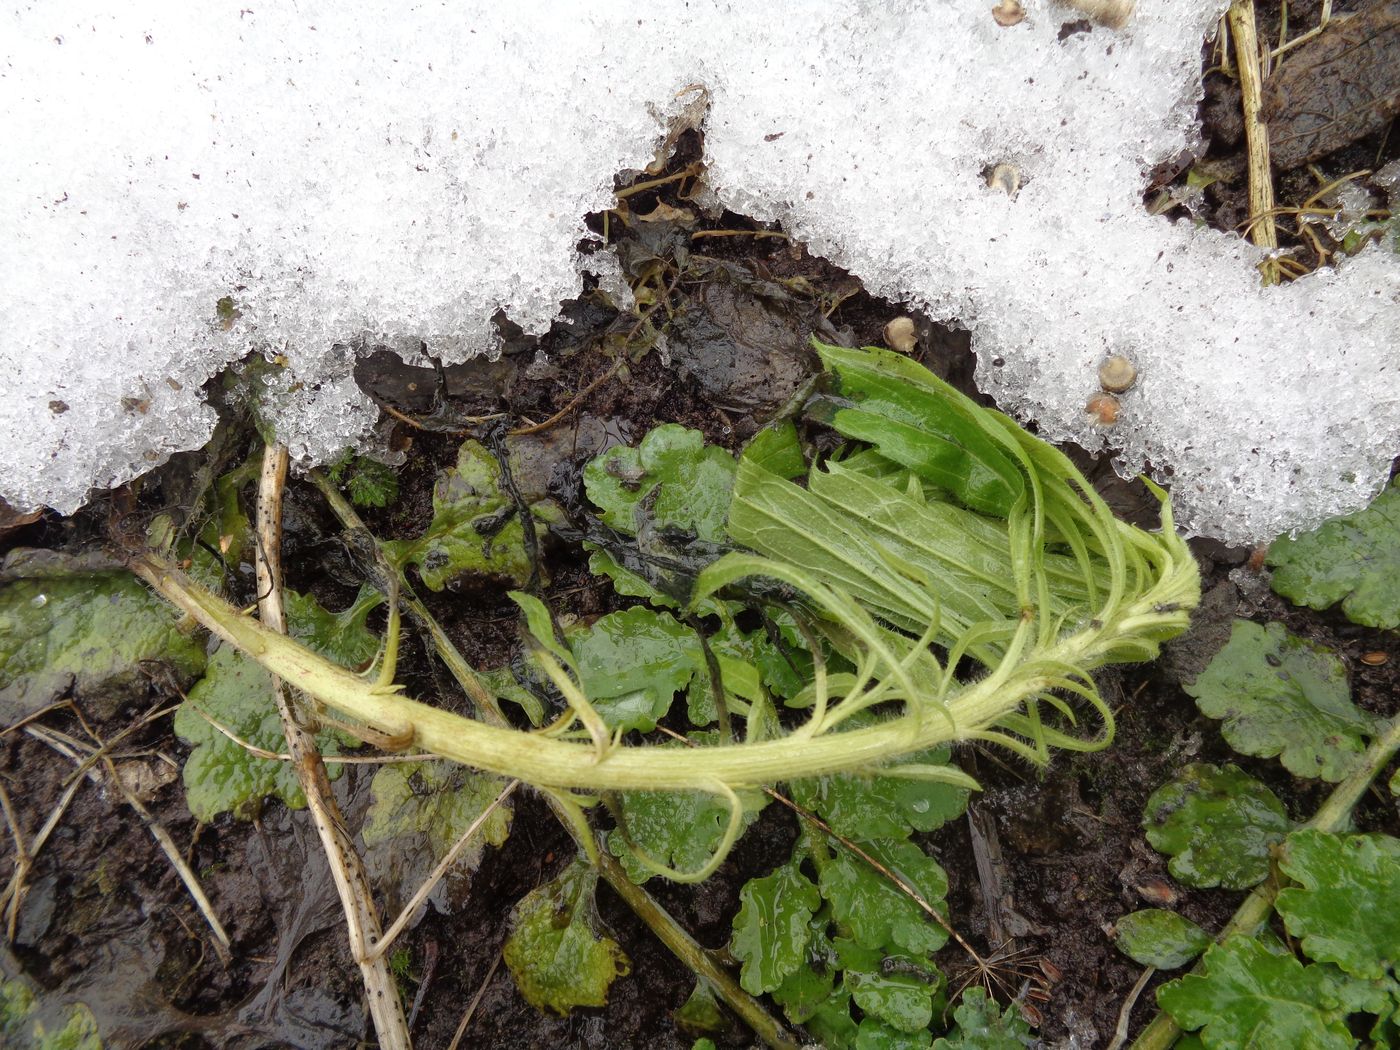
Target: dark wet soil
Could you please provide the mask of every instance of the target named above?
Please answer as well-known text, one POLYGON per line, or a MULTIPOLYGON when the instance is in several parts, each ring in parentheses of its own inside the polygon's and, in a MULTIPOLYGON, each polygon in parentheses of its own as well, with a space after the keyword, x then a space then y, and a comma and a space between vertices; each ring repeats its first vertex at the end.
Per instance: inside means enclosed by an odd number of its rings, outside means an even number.
MULTIPOLYGON (((628 223, 614 217, 606 226, 631 278, 660 305, 642 321, 590 291, 546 337, 528 340, 502 323, 503 357, 487 366, 409 369, 390 354, 366 356, 357 374, 363 388, 398 414, 385 428, 385 446, 403 455, 398 500, 365 515, 370 529, 386 539, 417 534, 430 517, 433 485, 466 434, 485 438, 494 426, 529 427, 564 415, 535 434, 509 439, 517 482, 530 496, 576 506, 580 465, 610 444, 635 441, 659 422, 680 422, 733 449, 785 404, 815 367, 805 341, 813 332, 856 345, 880 343, 883 325, 905 308, 869 297, 852 277, 779 237, 695 237, 696 232, 764 232, 741 215, 705 216, 691 201, 691 178, 627 198, 628 223), (637 221, 664 205, 690 217, 637 221)), ((205 925, 148 829, 100 778, 82 786, 28 875, 29 891, 0 971, 37 982, 47 1017, 80 1000, 95 1012, 109 1047, 328 1048, 373 1045, 332 884, 306 815, 270 803, 257 819, 195 826, 175 773, 186 749, 171 734, 168 714, 137 729, 116 750, 119 766, 148 768, 147 804, 199 874, 234 942, 227 963, 214 953, 205 925)), ((960 756, 987 789, 966 817, 922 838, 949 873, 952 923, 1043 992, 1025 1003, 1046 1046, 1105 1047, 1140 971, 1111 945, 1113 921, 1145 905, 1170 905, 1211 930, 1222 926, 1243 895, 1176 886, 1139 828, 1146 797, 1185 761, 1234 761, 1270 785, 1300 820, 1317 808, 1325 789, 1233 752, 1180 688, 1224 641, 1233 616, 1272 619, 1339 652, 1351 670, 1355 699, 1368 710, 1393 714, 1400 694, 1400 644, 1393 635, 1287 605, 1244 565, 1250 552, 1196 542, 1207 594, 1195 628, 1156 664, 1107 673, 1102 684, 1118 715, 1117 740, 1105 754, 1057 757, 1043 773, 980 750, 960 756), (1358 658, 1379 651, 1389 660, 1375 667, 1358 658), (989 855, 992 885, 974 861, 989 855)), ((401 941, 400 978, 417 1047, 448 1048, 469 1003, 479 998, 461 1046, 689 1048, 673 1018, 695 981, 605 886, 597 894, 602 923, 632 959, 632 974, 615 982, 607 1008, 546 1017, 525 1003, 499 958, 515 902, 566 865, 574 848, 541 799, 520 792, 509 840, 489 854, 449 914, 432 911, 401 941)), ((741 886, 787 857, 796 829, 786 811, 770 806, 715 877, 696 889, 653 880, 648 889, 707 948, 726 945, 741 886)), ((100 501, 73 520, 5 521, 0 546, 82 546, 137 527, 161 507, 178 504, 191 457, 132 491, 100 501)), ((291 585, 343 605, 360 581, 332 520, 308 485, 289 492, 286 559, 291 585)), ((490 581, 426 598, 468 660, 482 670, 506 665, 517 653, 517 613, 500 586, 490 581)), ((0 776, 29 838, 58 805, 74 766, 48 743, 20 729, 0 738, 0 776)), ((564 616, 597 617, 622 603, 573 546, 552 540, 544 545, 545 597, 564 616)), ((965 334, 929 324, 916 315, 923 363, 971 394, 972 360, 965 334)), ((1209 157, 1237 163, 1241 151, 1229 82, 1211 73, 1203 112, 1209 157)), ((409 693, 458 711, 465 706, 410 630, 400 663, 409 693)), ((1207 187, 1202 217, 1224 228, 1238 224, 1246 187, 1239 173, 1207 187)), ((147 696, 94 728, 109 738, 177 699, 154 668, 147 696)), ((1398 152, 1377 133, 1319 161, 1325 174, 1341 174, 1398 152)), ((1131 513, 1151 504, 1099 460, 1080 458, 1114 504, 1131 513)), ((1394 804, 1373 794, 1356 811, 1360 829, 1400 832, 1394 804)), ((335 787, 352 823, 364 812, 369 775, 353 768, 335 787)), ((1281 175, 1281 200, 1299 202, 1318 185, 1308 172, 1281 175)), ((695 133, 683 135, 668 171, 679 172, 701 156, 695 133)), ((75 714, 59 709, 40 720, 51 730, 81 735, 75 714)), ((1157 977, 1138 999, 1131 1030, 1148 1020, 1157 977)), ((939 959, 957 986, 967 962, 951 947, 939 959)), ((1277 35, 1277 9, 1261 3, 1261 36, 1277 35)), ((0 856, 0 878, 9 878, 17 858, 8 839, 0 856)), ((234 573, 235 601, 253 601, 251 580, 234 573)), ((246 432, 221 454, 234 463, 249 447, 246 432)), ((1314 18, 1306 0, 1289 8, 1295 24, 1314 18)), ((736 1027, 720 1045, 747 1046, 748 1034, 736 1027)))

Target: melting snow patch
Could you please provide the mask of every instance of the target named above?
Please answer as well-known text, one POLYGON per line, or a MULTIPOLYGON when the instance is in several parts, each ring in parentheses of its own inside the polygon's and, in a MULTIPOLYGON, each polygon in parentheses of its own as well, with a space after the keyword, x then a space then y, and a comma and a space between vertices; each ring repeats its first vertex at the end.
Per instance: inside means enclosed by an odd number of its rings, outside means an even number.
POLYGON ((483 3, 414 6, 273 1, 246 8, 157 3, 33 5, 7 15, 0 60, 0 111, 8 142, 0 178, 0 332, 6 395, 0 403, 0 492, 11 504, 74 510, 92 488, 116 484, 207 438, 213 421, 200 386, 251 348, 286 355, 290 369, 276 420, 296 456, 322 460, 364 436, 377 414, 349 378, 357 339, 458 361, 493 349, 491 318, 499 309, 530 332, 544 332, 585 271, 609 267, 608 256, 579 256, 584 214, 609 206, 614 173, 649 162, 680 89, 699 82, 712 93, 705 142, 712 186, 728 207, 783 227, 885 295, 972 330, 981 386, 1048 437, 1105 445, 1084 409, 1106 354, 1126 355, 1139 373, 1111 434, 1121 468, 1170 476, 1180 517, 1190 528, 1234 541, 1258 540, 1361 505, 1382 485, 1400 438, 1400 371, 1389 358, 1400 339, 1400 258, 1373 247, 1341 267, 1277 289, 1260 288, 1255 250, 1234 237, 1146 216, 1140 201, 1146 172, 1191 143, 1201 41, 1223 8, 1220 0, 1145 0, 1125 29, 1060 34, 1074 13, 1032 0, 1020 25, 1000 28, 983 2, 651 3, 643 9, 483 3), (985 185, 983 172, 999 162, 1018 166, 1024 184, 1014 199, 985 185), (239 309, 221 319, 215 303, 230 295, 239 309))

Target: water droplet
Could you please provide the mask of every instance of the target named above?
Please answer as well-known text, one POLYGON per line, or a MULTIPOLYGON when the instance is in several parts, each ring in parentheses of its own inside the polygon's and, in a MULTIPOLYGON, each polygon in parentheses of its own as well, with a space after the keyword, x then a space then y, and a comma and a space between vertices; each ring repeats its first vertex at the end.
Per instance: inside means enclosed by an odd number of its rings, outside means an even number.
POLYGON ((917 799, 912 802, 911 807, 915 813, 924 813, 928 811, 930 807, 930 803, 925 799, 917 799))
POLYGON ((47 596, 41 593, 35 596, 31 601, 32 606, 36 608, 42 608, 47 604, 48 600, 47 596))

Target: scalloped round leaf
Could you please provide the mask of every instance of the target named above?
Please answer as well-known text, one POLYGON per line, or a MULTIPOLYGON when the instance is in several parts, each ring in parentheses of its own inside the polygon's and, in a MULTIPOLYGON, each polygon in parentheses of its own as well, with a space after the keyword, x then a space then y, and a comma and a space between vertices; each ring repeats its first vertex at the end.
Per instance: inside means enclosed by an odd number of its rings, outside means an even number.
MULTIPOLYGON (((936 781, 874 775, 834 775, 791 782, 789 790, 794 801, 821 816, 837 833, 853 839, 908 838, 913 831, 932 831, 965 812, 969 793, 967 789, 936 781)), ((951 750, 942 748, 913 759, 931 764, 947 764, 951 750)))
POLYGON ((569 640, 582 689, 610 729, 650 731, 668 712, 677 692, 684 690, 704 662, 699 641, 694 632, 668 615, 639 606, 601 617, 586 630, 571 634, 569 640))
POLYGON ((675 526, 694 532, 699 539, 709 542, 725 541, 725 523, 736 464, 732 455, 720 447, 706 444, 702 433, 676 424, 664 424, 648 432, 636 448, 621 446, 609 449, 586 464, 583 473, 586 495, 600 510, 603 523, 626 534, 638 533, 637 513, 648 514, 658 526, 675 526))
POLYGON ((1378 979, 1400 971, 1400 839, 1380 834, 1336 835, 1306 828, 1289 835, 1279 860, 1280 869, 1298 884, 1281 890, 1276 906, 1290 933, 1301 939, 1303 951, 1314 960, 1335 963, 1349 974, 1362 979, 1378 979))
POLYGON ((1254 938, 1235 937, 1223 945, 1213 945, 1205 955, 1204 972, 1188 974, 1163 986, 1157 993, 1158 1002, 1184 1030, 1201 1029, 1202 1042, 1212 1050, 1241 1047, 1278 1048, 1308 1047, 1312 1050, 1351 1050, 1356 1044, 1343 1019, 1350 1011, 1345 978, 1335 970, 1318 966, 1305 967, 1290 954, 1276 953, 1254 938))
POLYGON ((953 1014, 956 1026, 947 1036, 939 1039, 933 1044, 934 1050, 1022 1050, 1031 1043, 1031 1029, 1013 1003, 1003 1010, 981 987, 969 987, 963 994, 953 1014))
POLYGON ((1350 771, 1374 730, 1374 720, 1352 704, 1345 665, 1329 650, 1292 634, 1277 622, 1262 626, 1237 619, 1228 642, 1193 683, 1183 686, 1205 716, 1223 720, 1222 735, 1238 753, 1262 757, 1279 756, 1285 768, 1296 775, 1338 782, 1350 771))
POLYGON ((1362 511, 1330 520, 1312 532, 1293 538, 1282 536, 1269 549, 1267 564, 1273 567, 1272 588, 1296 604, 1322 610, 1341 600, 1343 613, 1354 623, 1380 628, 1400 628, 1400 480, 1395 481, 1362 511))
MULTIPOLYGON (((652 858, 681 872, 697 871, 710 860, 722 839, 730 817, 730 806, 719 796, 702 792, 667 791, 663 792, 627 792, 621 794, 621 804, 627 823, 627 829, 636 845, 652 858)), ((608 834, 608 847, 621 863, 632 881, 641 885, 656 874, 638 861, 619 830, 614 830, 608 834)), ((745 806, 745 827, 767 801, 767 795, 757 795, 754 806, 745 806)))
MULTIPOLYGON (((910 896, 861 858, 843 849, 836 852, 820 873, 821 895, 831 903, 834 921, 845 925, 857 943, 866 948, 899 948, 916 953, 937 951, 949 936, 910 896)), ((865 851, 918 892, 932 906, 937 908, 948 892, 947 875, 938 863, 912 842, 886 841, 860 844, 865 851)))
POLYGON ((925 1030, 931 1022, 934 998, 943 981, 942 975, 926 957, 866 948, 850 940, 838 938, 834 943, 843 972, 843 981, 856 1005, 869 1017, 875 1018, 899 1032, 913 1033, 925 1030))
POLYGON ((811 935, 810 920, 822 902, 818 888, 790 860, 767 877, 748 880, 740 892, 741 907, 733 922, 732 955, 741 960, 740 983, 745 990, 755 995, 773 991, 805 964, 807 944, 811 935))
POLYGON ((565 1016, 575 1007, 601 1007, 607 1004, 607 993, 615 978, 630 973, 631 961, 615 941, 598 933, 593 898, 598 875, 591 867, 576 861, 554 880, 531 891, 515 907, 512 931, 503 947, 503 956, 523 997, 535 1007, 565 1016))
POLYGON ((1182 882, 1193 887, 1244 889, 1260 883, 1268 875, 1271 847, 1283 840, 1291 825, 1281 802, 1268 787, 1232 764, 1222 768, 1206 763, 1189 764, 1171 781, 1156 790, 1146 804, 1143 822, 1148 840, 1155 849, 1170 856, 1169 871, 1182 882))
POLYGON ((1124 916, 1115 923, 1116 934, 1115 945, 1126 955, 1141 965, 1162 969, 1173 969, 1181 966, 1200 955, 1211 943, 1211 937, 1197 925, 1179 914, 1165 909, 1152 908, 1138 911, 1124 916))

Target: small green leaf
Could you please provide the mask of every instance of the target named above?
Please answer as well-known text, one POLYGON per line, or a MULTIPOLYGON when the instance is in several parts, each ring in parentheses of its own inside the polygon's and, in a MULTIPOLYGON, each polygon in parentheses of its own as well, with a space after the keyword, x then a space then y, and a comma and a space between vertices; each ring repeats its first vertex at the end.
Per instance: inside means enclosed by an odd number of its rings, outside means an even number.
MULTIPOLYGON (((830 963, 834 961, 834 953, 829 959, 813 951, 809 941, 808 954, 809 961, 815 956, 823 959, 820 968, 815 968, 809 962, 787 976, 772 993, 773 1000, 783 1006, 785 1015, 792 1023, 805 1024, 825 1001, 831 996, 837 971, 830 963)), ((830 948, 829 941, 825 941, 824 931, 814 929, 813 940, 821 939, 830 948)), ((816 922, 814 926, 826 927, 824 922, 816 922)))
POLYGON ((1335 963, 1349 974, 1364 979, 1377 979, 1396 973, 1400 956, 1400 839, 1376 833, 1340 836, 1306 828, 1290 835, 1279 858, 1280 869, 1298 884, 1281 890, 1276 906, 1290 933, 1302 940, 1303 951, 1315 960, 1335 963))
POLYGON ((1305 1047, 1315 1050, 1349 1050, 1357 1044, 1343 1020, 1348 1011, 1342 974, 1319 966, 1305 967, 1290 954, 1276 953, 1253 938, 1237 937, 1206 951, 1203 974, 1192 973, 1164 985, 1157 993, 1158 1003, 1186 1030, 1202 1029, 1201 1040, 1209 1050, 1232 1050, 1245 1047, 1305 1047))
POLYGON ((364 508, 383 508, 394 502, 398 495, 398 480, 393 468, 376 460, 363 456, 353 456, 331 471, 332 480, 345 486, 351 500, 356 506, 364 508))
POLYGON ((1321 610, 1341 600, 1343 613, 1354 623, 1383 628, 1400 628, 1400 480, 1382 492, 1365 510, 1330 520, 1314 531, 1295 538, 1281 537, 1270 546, 1267 562, 1273 568, 1272 589, 1297 604, 1321 610))
POLYGON ((1221 768, 1200 762, 1186 766, 1174 780, 1156 790, 1147 802, 1143 823, 1151 846, 1172 857, 1169 868, 1174 877, 1193 887, 1246 889, 1262 881, 1268 874, 1271 847, 1284 839, 1290 824, 1283 806, 1270 789, 1232 764, 1221 768))
POLYGON ((204 645, 178 629, 180 614, 127 572, 87 572, 71 560, 45 552, 14 551, 6 558, 0 593, 0 722, 8 724, 33 712, 71 686, 80 699, 110 713, 128 697, 145 694, 149 680, 140 665, 148 660, 169 668, 177 682, 185 684, 205 669, 204 645))
POLYGON ((843 971, 843 980, 855 1003, 867 1016, 876 1018, 899 1032, 912 1033, 927 1029, 932 1019, 934 997, 942 985, 942 976, 927 957, 863 947, 853 941, 838 938, 834 943, 843 971))
POLYGON ((821 903, 818 888, 790 861, 766 877, 748 880, 740 892, 741 907, 733 922, 732 954, 741 961, 740 983, 745 990, 755 995, 773 991, 806 962, 806 949, 811 933, 809 922, 821 903))
MULTIPOLYGON (((456 763, 441 760, 381 765, 371 783, 371 802, 361 834, 366 848, 366 863, 378 884, 391 879, 401 900, 406 900, 500 792, 505 783, 498 778, 478 773, 456 763)), ((508 803, 495 807, 449 870, 458 880, 477 869, 486 845, 499 846, 508 838, 513 811, 508 803)))
POLYGON ((810 1034, 816 1038, 825 1050, 847 1050, 855 1047, 859 1027, 850 1014, 851 1000, 849 991, 841 987, 816 1008, 804 1026, 810 1034))
POLYGON ((499 699, 506 700, 519 706, 525 713, 533 727, 538 728, 544 723, 545 712, 543 703, 537 696, 519 682, 508 665, 491 671, 478 672, 481 681, 499 699))
MULTIPOLYGON (((927 953, 939 950, 948 939, 947 932, 924 912, 914 900, 862 859, 842 849, 823 866, 819 877, 822 896, 831 903, 834 921, 846 925, 856 943, 866 948, 901 948, 912 953, 927 953)), ((918 846, 910 842, 888 841, 860 844, 865 851, 915 889, 935 909, 945 898, 948 886, 946 874, 936 861, 924 854, 918 846)))
MULTIPOLYGON (((252 746, 278 754, 285 749, 285 737, 272 692, 272 678, 257 662, 225 644, 210 657, 205 677, 193 687, 175 715, 173 726, 178 737, 195 746, 182 770, 188 807, 196 818, 205 823, 224 811, 250 817, 264 797, 276 796, 291 808, 303 808, 306 802, 292 764, 254 755, 210 724, 200 711, 252 746)), ((365 619, 381 598, 364 590, 354 604, 340 614, 331 614, 313 599, 289 590, 285 594, 289 634, 330 659, 357 667, 370 662, 379 642, 365 627, 365 619)), ((354 738, 326 729, 315 738, 322 754, 337 755, 341 747, 355 744, 354 738)), ((328 765, 328 776, 334 780, 344 772, 339 764, 328 765)))
POLYGON ((503 947, 503 956, 523 997, 535 1007, 565 1016, 575 1007, 601 1007, 606 1005, 608 991, 615 978, 630 973, 631 962, 615 941, 598 933, 594 901, 598 872, 582 862, 573 862, 558 878, 531 891, 515 906, 512 931, 503 947))
POLYGON ((717 1033, 723 1031, 729 1024, 714 989, 704 978, 698 980, 688 999, 673 1015, 677 1026, 687 1034, 705 1033, 717 1033))
POLYGON ((693 631, 670 616, 640 606, 603 616, 587 629, 569 637, 582 689, 610 729, 650 731, 668 711, 677 692, 684 690, 703 662, 699 643, 693 631))
POLYGON ((1023 1050, 1032 1043, 1030 1028, 1014 1005, 1008 1005, 1004 1011, 988 998, 986 991, 979 987, 970 987, 963 994, 954 1014, 956 1026, 948 1036, 938 1039, 934 1044, 934 1050, 1023 1050))
MULTIPOLYGON (((722 838, 730 817, 729 806, 717 796, 700 792, 628 792, 621 796, 628 831, 639 848, 659 862, 683 872, 696 871, 709 861, 722 838)), ((620 831, 614 830, 608 836, 609 849, 622 863, 632 881, 640 885, 655 874, 636 860, 620 831)), ((748 818, 757 813, 766 797, 758 794, 755 809, 745 812, 748 818)))
POLYGON ((1224 720, 1222 735, 1240 753, 1262 757, 1280 756, 1284 767, 1296 775, 1338 782, 1350 771, 1374 727, 1373 720, 1352 704, 1345 666, 1329 650, 1291 634, 1278 622, 1261 626, 1245 620, 1236 620, 1228 643, 1186 690, 1206 716, 1224 720))
POLYGON ((735 467, 734 457, 719 446, 706 445, 702 433, 672 423, 651 429, 636 448, 623 446, 611 448, 588 463, 583 472, 586 495, 600 509, 603 522, 626 535, 638 532, 637 512, 642 509, 660 526, 672 526, 693 531, 700 540, 719 542, 725 539, 724 526, 735 467))
MULTIPOLYGON (((433 492, 433 518, 426 531, 417 539, 384 542, 384 553, 396 564, 417 566, 423 584, 437 592, 467 576, 503 577, 523 585, 532 571, 524 542, 524 530, 516 504, 501 490, 501 469, 494 455, 477 441, 469 440, 460 447, 457 464, 438 479, 433 492)), ((547 503, 531 507, 538 519, 547 520, 555 515, 547 503)), ((535 529, 541 532, 543 527, 537 519, 535 529)))
MULTIPOLYGON (((908 838, 912 831, 932 831, 965 812, 969 793, 967 789, 933 781, 879 776, 834 775, 792 782, 789 791, 794 801, 821 816, 837 833, 853 839, 875 839, 908 838)), ((909 760, 933 764, 947 764, 951 750, 941 748, 909 760)))
POLYGON ((872 1016, 861 1019, 854 1044, 855 1050, 928 1050, 931 1044, 932 1035, 925 1029, 911 1032, 902 1031, 872 1016))
POLYGON ((1162 909, 1153 908, 1138 911, 1120 918, 1116 923, 1116 946, 1126 955, 1141 965, 1164 969, 1173 969, 1181 966, 1198 956, 1211 942, 1211 937, 1196 924, 1174 912, 1162 909))
POLYGON ((807 473, 807 465, 795 425, 789 420, 767 426, 754 435, 742 451, 742 458, 752 461, 768 472, 786 479, 795 479, 807 473))

